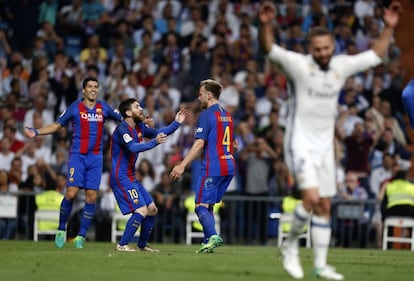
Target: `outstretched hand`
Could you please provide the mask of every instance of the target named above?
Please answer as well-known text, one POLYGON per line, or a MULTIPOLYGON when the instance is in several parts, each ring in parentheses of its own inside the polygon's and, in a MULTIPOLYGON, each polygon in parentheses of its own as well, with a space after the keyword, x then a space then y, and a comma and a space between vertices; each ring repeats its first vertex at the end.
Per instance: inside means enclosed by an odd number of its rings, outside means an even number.
POLYGON ((262 24, 267 24, 273 22, 271 21, 275 18, 276 12, 276 8, 274 4, 270 1, 265 1, 260 5, 259 9, 258 14, 259 19, 262 24))
POLYGON ((29 127, 26 126, 24 129, 24 132, 23 132, 25 136, 29 138, 33 138, 37 135, 36 133, 36 129, 29 127))
POLYGON ((176 121, 180 123, 184 122, 184 121, 186 118, 188 114, 188 112, 184 109, 180 109, 176 115, 175 120, 176 121))
POLYGON ((394 28, 395 28, 398 23, 399 19, 399 14, 402 13, 403 9, 402 4, 398 1, 393 1, 388 7, 384 9, 384 14, 383 18, 386 25, 387 26, 394 28))

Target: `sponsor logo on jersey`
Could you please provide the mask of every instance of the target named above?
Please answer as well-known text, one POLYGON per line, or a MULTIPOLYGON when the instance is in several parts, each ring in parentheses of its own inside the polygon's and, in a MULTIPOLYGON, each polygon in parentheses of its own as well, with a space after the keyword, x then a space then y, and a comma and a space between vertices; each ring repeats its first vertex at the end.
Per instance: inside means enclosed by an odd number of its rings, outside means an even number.
POLYGON ((80 117, 89 121, 90 122, 103 122, 103 117, 101 113, 92 113, 80 112, 80 117))
POLYGON ((308 89, 308 91, 307 92, 310 97, 325 98, 330 98, 335 97, 337 96, 337 92, 333 91, 319 91, 312 89, 308 89))
POLYGON ((129 134, 125 133, 123 136, 123 141, 124 139, 125 143, 130 143, 128 142, 132 141, 132 138, 129 134))

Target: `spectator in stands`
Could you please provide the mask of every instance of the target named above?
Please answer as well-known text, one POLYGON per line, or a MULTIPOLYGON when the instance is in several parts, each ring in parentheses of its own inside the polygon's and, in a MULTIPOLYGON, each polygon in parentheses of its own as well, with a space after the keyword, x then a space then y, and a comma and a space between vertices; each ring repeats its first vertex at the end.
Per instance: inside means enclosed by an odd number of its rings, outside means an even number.
POLYGON ((353 131, 351 135, 343 139, 346 149, 346 159, 345 168, 348 173, 350 171, 355 173, 358 177, 361 185, 368 191, 369 189, 368 177, 370 172, 369 167, 369 159, 370 151, 374 143, 373 137, 367 133, 363 123, 356 123, 353 131))
MULTIPOLYGON (((356 240, 359 241, 359 247, 366 247, 367 229, 367 225, 369 216, 369 212, 364 212, 364 216, 358 219, 353 218, 340 220, 338 222, 338 239, 342 246, 349 247, 352 240, 356 240)), ((352 201, 360 201, 358 204, 367 200, 368 198, 368 194, 365 188, 360 186, 357 175, 352 172, 347 172, 345 180, 345 187, 340 190, 338 194, 339 198, 352 201)), ((350 206, 349 204, 344 206, 350 206)))
POLYGON ((179 200, 181 192, 176 182, 171 182, 169 178, 169 171, 164 171, 161 175, 161 182, 155 186, 152 192, 156 204, 158 208, 158 213, 156 227, 157 238, 157 242, 163 242, 163 238, 165 234, 170 235, 175 239, 174 242, 179 243, 179 222, 177 221, 178 217, 179 200), (163 233, 163 231, 167 226, 171 228, 169 233, 163 233))
POLYGON ((19 152, 24 148, 25 142, 21 140, 18 139, 16 135, 17 128, 13 125, 5 125, 3 129, 3 137, 7 137, 10 141, 10 151, 14 153, 18 153, 19 152))
MULTIPOLYGON (((0 28, 0 70, 3 71, 6 67, 6 63, 7 65, 8 58, 11 54, 12 51, 10 43, 5 30, 2 28, 0 28)), ((0 93, 0 97, 2 96, 0 93)))
MULTIPOLYGON (((385 129, 375 148, 378 151, 382 151, 387 152, 393 155, 397 155, 402 159, 410 160, 412 153, 405 147, 395 139, 392 130, 388 129, 385 129)), ((378 156, 381 154, 377 154, 378 156)))
POLYGON ((10 150, 11 144, 11 142, 9 138, 5 136, 0 139, 0 158, 2 159, 0 162, 0 170, 4 170, 9 171, 11 166, 11 163, 14 157, 15 157, 15 153, 10 150))
POLYGON ((392 177, 394 170, 395 165, 397 164, 395 161, 394 156, 388 153, 384 153, 382 159, 382 165, 374 169, 372 169, 370 177, 370 191, 372 195, 376 198, 379 195, 382 184, 387 180, 388 180, 392 177))
POLYGON ((145 188, 148 192, 152 192, 156 185, 156 181, 154 168, 152 162, 145 158, 140 161, 140 162, 137 168, 138 172, 140 176, 140 181, 145 188))
POLYGON ((17 93, 19 98, 23 98, 28 97, 29 92, 27 83, 28 75, 27 71, 25 70, 21 61, 11 62, 9 73, 3 71, 3 79, 2 83, 3 91, 3 95, 6 96, 11 93, 17 93))
MULTIPOLYGON (((276 159, 276 155, 272 147, 268 144, 264 138, 256 138, 256 140, 245 147, 240 153, 238 159, 246 162, 246 182, 244 190, 244 194, 250 197, 254 197, 269 196, 269 186, 268 182, 271 171, 271 162, 276 159)), ((245 215, 246 218, 248 213, 256 224, 255 229, 265 229, 266 209, 266 205, 259 201, 254 201, 250 204, 246 204, 245 215)), ((246 228, 246 239, 251 242, 254 238, 258 239, 258 243, 263 244, 265 243, 267 234, 263 231, 256 233, 256 237, 249 237, 250 230, 246 228)))
POLYGON ((65 35, 76 35, 80 34, 81 29, 83 20, 82 0, 73 0, 69 3, 61 7, 59 12, 57 16, 58 18, 58 25, 61 32, 65 35))
MULTIPOLYGON (((15 235, 16 225, 16 218, 0 218, 0 239, 2 240, 13 239, 15 235)), ((5 193, 10 192, 14 192, 14 191, 10 189, 10 184, 8 171, 0 169, 0 192, 5 193)), ((6 196, 1 200, 6 200, 9 198, 6 196)), ((17 202, 16 204, 16 209, 17 207, 17 202)), ((0 196, 4 196, 5 195, 0 195, 0 196)))

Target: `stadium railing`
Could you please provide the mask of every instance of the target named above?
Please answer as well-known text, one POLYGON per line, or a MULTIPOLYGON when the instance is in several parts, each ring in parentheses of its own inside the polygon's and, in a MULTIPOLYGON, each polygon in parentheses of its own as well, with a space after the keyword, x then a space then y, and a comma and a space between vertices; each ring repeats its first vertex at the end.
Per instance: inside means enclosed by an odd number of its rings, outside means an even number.
MULTIPOLYGON (((277 244, 278 226, 281 207, 282 197, 254 197, 238 195, 226 195, 223 199, 225 206, 220 211, 220 219, 221 234, 227 244, 256 245, 277 244)), ((377 203, 373 198, 366 201, 332 200, 332 241, 331 246, 362 248, 377 248, 376 233, 371 224, 371 219, 377 203)), ((160 243, 186 243, 186 210, 180 208, 164 215, 163 219, 158 219, 153 231, 153 237, 160 243), (166 218, 169 214, 172 218, 166 218)), ((14 239, 33 240, 33 229, 35 205, 34 198, 35 193, 27 192, 12 193, 18 197, 17 211, 17 225, 14 239)), ((88 240, 96 239, 94 223, 88 233, 88 240)), ((111 226, 107 227, 109 242, 111 235, 111 226)), ((0 193, 1 197, 8 193, 0 193)), ((76 223, 70 227, 76 227, 76 223)))

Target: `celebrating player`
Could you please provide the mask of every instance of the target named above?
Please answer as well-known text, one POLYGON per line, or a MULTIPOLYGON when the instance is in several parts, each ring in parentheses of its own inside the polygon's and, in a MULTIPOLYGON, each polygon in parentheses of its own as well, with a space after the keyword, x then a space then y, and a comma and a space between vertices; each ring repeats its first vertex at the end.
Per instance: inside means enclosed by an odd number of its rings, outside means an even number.
POLYGON ((108 118, 118 121, 122 121, 122 116, 105 102, 97 99, 99 87, 98 79, 92 77, 88 77, 83 80, 82 89, 83 98, 76 101, 67 108, 54 123, 45 126, 41 128, 34 128, 26 127, 24 133, 27 137, 32 138, 38 135, 45 135, 57 132, 61 127, 66 125, 71 121, 73 128, 73 139, 70 150, 67 175, 68 181, 68 185, 65 196, 62 201, 60 209, 59 225, 57 233, 55 237, 55 245, 59 248, 64 247, 66 232, 66 225, 73 206, 73 202, 80 189, 85 189, 86 199, 85 205, 82 212, 79 234, 75 237, 74 242, 75 247, 81 249, 84 247, 86 234, 94 217, 98 189, 101 178, 103 163, 103 149, 104 121, 108 118))
POLYGON ((155 216, 158 210, 151 196, 140 182, 138 182, 135 176, 135 164, 137 160, 139 152, 146 151, 167 140, 167 136, 175 131, 185 119, 187 115, 186 110, 180 110, 176 115, 175 120, 168 126, 159 130, 147 127, 143 122, 145 118, 143 113, 143 109, 136 99, 126 99, 119 105, 119 110, 124 120, 115 130, 111 139, 111 149, 112 163, 111 168, 110 185, 123 215, 133 213, 127 222, 123 235, 115 249, 119 251, 134 251, 139 250, 151 252, 158 251, 152 248, 147 245, 148 240, 155 221, 155 216), (133 248, 129 247, 128 243, 134 235, 140 225, 141 230, 137 247, 133 248), (144 143, 142 142, 144 137, 154 139, 144 143))
POLYGON ((284 242, 281 249, 284 269, 294 278, 301 280, 304 276, 298 253, 298 237, 307 221, 311 216, 311 230, 312 244, 314 248, 314 272, 316 276, 327 279, 336 280, 343 280, 344 276, 336 272, 334 268, 327 264, 327 254, 331 236, 330 213, 330 197, 336 194, 334 148, 334 135, 335 113, 339 93, 343 84, 348 77, 372 67, 380 64, 388 49, 394 28, 398 23, 401 4, 394 2, 384 10, 384 28, 380 37, 376 39, 372 49, 353 56, 342 55, 334 56, 334 40, 329 30, 323 27, 315 27, 308 34, 309 48, 309 55, 304 55, 283 49, 274 43, 273 28, 272 23, 275 19, 276 11, 275 7, 269 0, 262 3, 259 9, 260 26, 259 33, 259 42, 260 46, 271 62, 277 64, 284 72, 289 80, 291 101, 285 143, 285 157, 291 171, 295 176, 296 182, 301 192, 303 204, 299 204, 295 210, 289 238, 284 242))
POLYGON ((201 106, 204 110, 200 115, 196 127, 195 141, 190 150, 181 163, 174 167, 170 175, 171 179, 176 180, 182 175, 185 169, 199 154, 203 149, 204 153, 204 158, 201 171, 196 184, 195 211, 203 227, 204 239, 202 246, 196 253, 211 252, 215 248, 221 246, 223 242, 222 238, 216 233, 213 211, 214 204, 220 202, 235 172, 235 165, 233 153, 237 146, 237 142, 234 137, 233 121, 231 116, 219 105, 218 100, 223 88, 221 84, 213 80, 209 79, 201 82, 198 96, 201 106))

